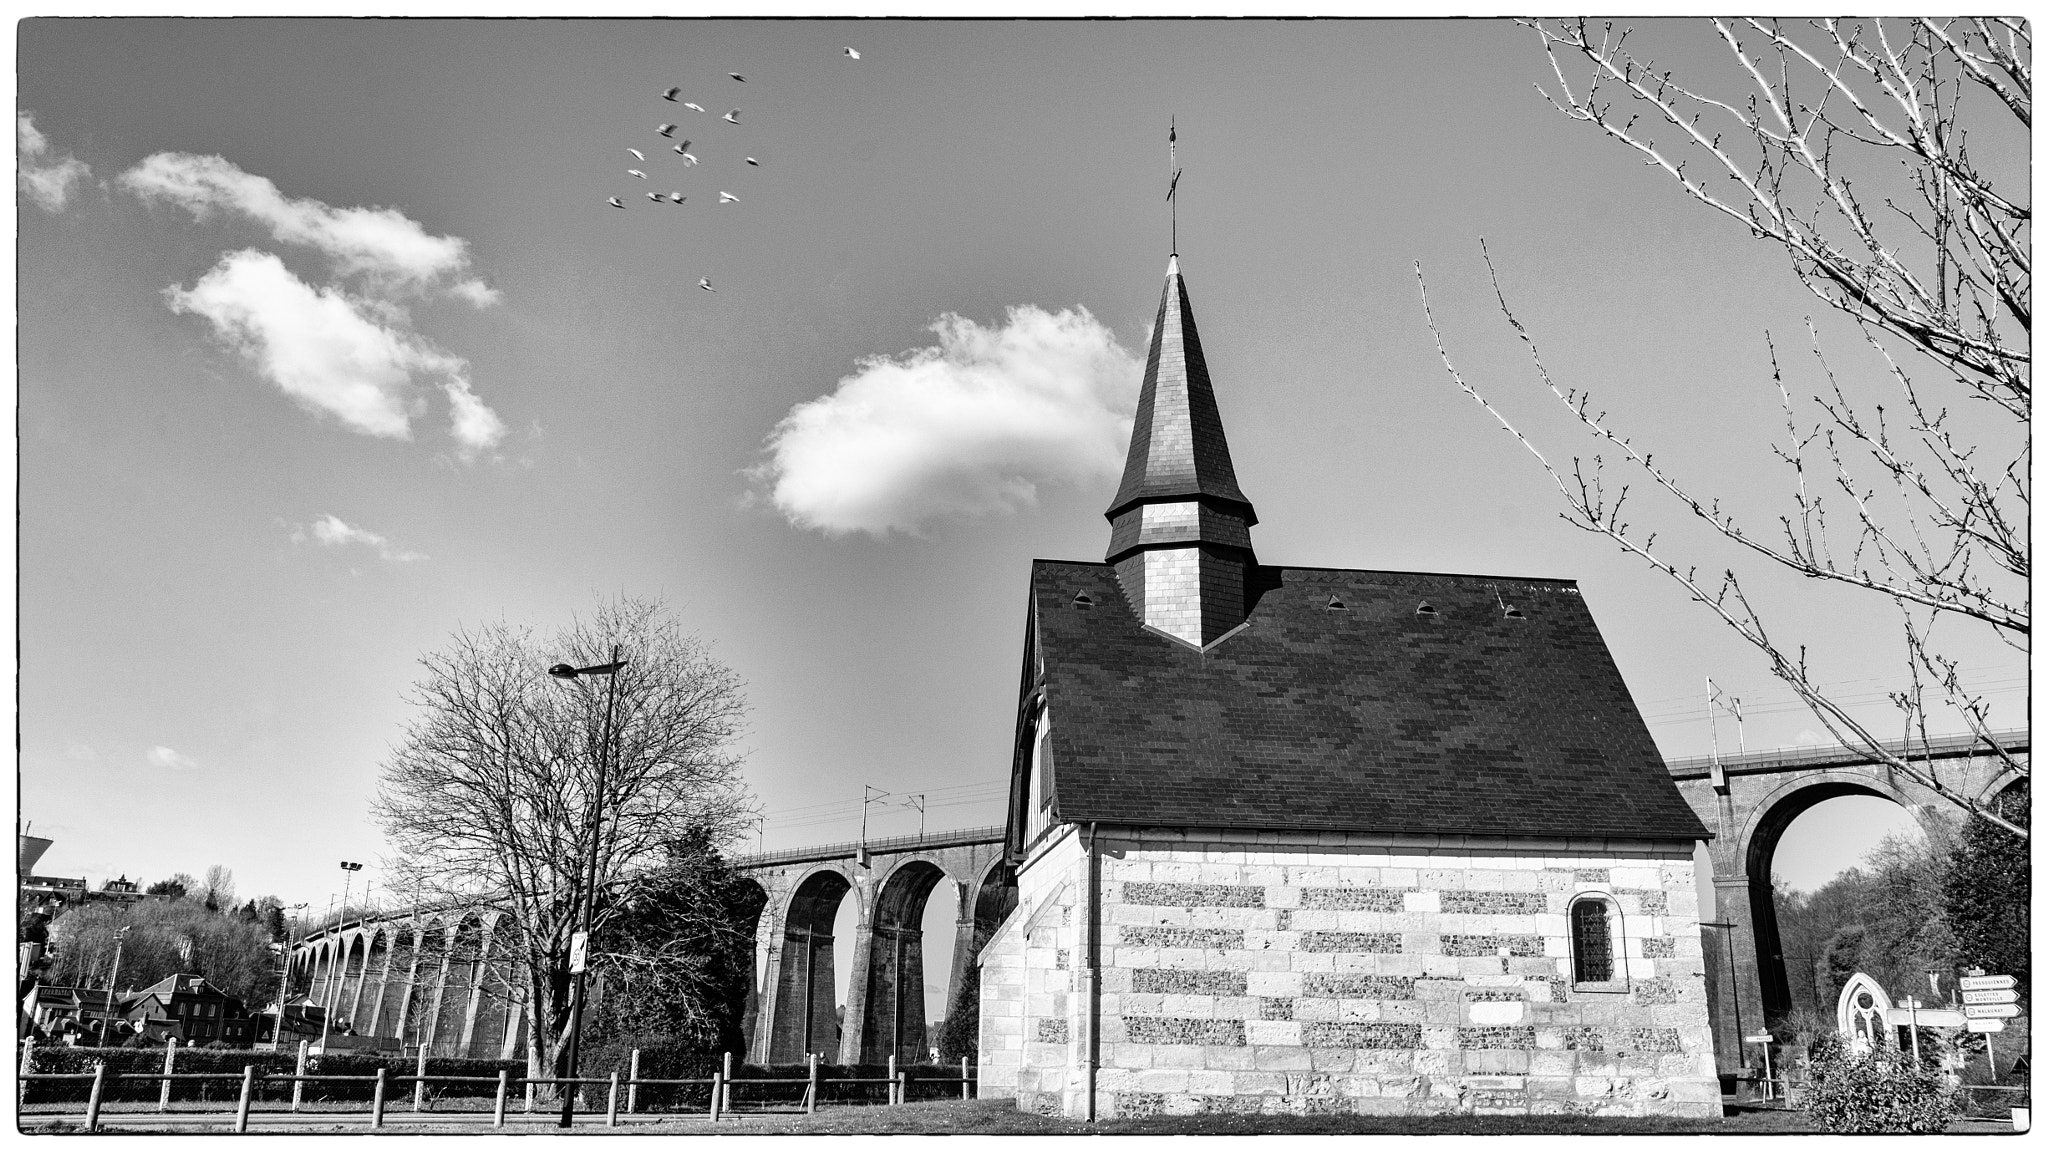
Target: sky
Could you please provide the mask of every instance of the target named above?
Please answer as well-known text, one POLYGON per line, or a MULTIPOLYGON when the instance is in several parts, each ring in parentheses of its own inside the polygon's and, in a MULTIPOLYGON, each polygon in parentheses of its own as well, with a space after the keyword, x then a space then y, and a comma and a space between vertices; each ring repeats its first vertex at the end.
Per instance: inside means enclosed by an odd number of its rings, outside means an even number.
MULTIPOLYGON (((1545 398, 1491 296, 1480 240, 1556 375, 1592 393, 1672 470, 1766 527, 1785 504, 1765 334, 1801 349, 1812 305, 1775 250, 1687 201, 1660 175, 1543 100, 1549 69, 1531 33, 1502 22, 37 21, 17 25, 20 817, 55 842, 39 872, 149 880, 226 865, 243 893, 327 906, 350 859, 374 888, 385 844, 366 810, 425 654, 464 624, 499 618, 551 628, 612 595, 660 596, 747 684, 746 778, 766 819, 744 849, 796 847, 857 836, 864 784, 890 794, 866 811, 871 836, 1000 823, 1031 558, 1098 560, 1169 250, 1167 124, 1178 125, 1178 248, 1261 560, 1275 564, 1575 578, 1665 755, 1821 742, 1820 729, 1743 644, 1668 581, 1565 522, 1545 474, 1443 371, 1422 316, 1415 263, 1456 364, 1559 460, 1592 451, 1545 398), (1706 679, 1744 701, 1744 730, 1707 719, 1706 679)), ((1818 674, 1893 731, 1883 694, 1903 681, 1895 621, 1850 598, 1762 578, 1758 598, 1807 643, 1818 674)), ((1837 803, 1804 817, 1779 866, 1806 889, 1859 859, 1888 815, 1837 803)), ((1964 648, 2003 725, 2025 724, 2025 657, 1964 648)), ((1646 496, 1637 517, 1709 571, 1729 557, 1646 496)), ((1720 67, 1706 38, 1664 26, 1673 66, 1720 67)), ((1814 318, 1840 366, 1870 371, 1839 324, 1814 318)), ((1793 387, 1817 386, 1810 358, 1787 360, 1793 387)))

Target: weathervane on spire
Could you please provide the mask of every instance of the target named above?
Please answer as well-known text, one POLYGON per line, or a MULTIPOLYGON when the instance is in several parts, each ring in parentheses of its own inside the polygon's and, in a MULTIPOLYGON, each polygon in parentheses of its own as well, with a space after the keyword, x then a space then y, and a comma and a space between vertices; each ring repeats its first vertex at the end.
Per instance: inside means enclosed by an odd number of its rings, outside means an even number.
POLYGON ((1181 171, 1177 164, 1177 154, 1176 150, 1177 130, 1174 119, 1170 116, 1169 141, 1169 159, 1170 177, 1169 190, 1166 198, 1170 206, 1171 251, 1177 254, 1177 186, 1181 171))

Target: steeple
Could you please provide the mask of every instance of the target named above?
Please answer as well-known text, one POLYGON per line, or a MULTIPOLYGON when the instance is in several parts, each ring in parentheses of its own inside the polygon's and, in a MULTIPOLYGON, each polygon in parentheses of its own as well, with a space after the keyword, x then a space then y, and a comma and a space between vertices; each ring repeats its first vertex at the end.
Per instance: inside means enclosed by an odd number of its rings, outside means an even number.
POLYGON ((1176 254, 1170 257, 1164 291, 1151 343, 1123 479, 1106 515, 1113 527, 1106 560, 1115 566, 1127 599, 1144 623, 1200 647, 1243 623, 1246 613, 1245 577, 1256 563, 1247 529, 1258 521, 1250 503, 1239 489, 1176 254))

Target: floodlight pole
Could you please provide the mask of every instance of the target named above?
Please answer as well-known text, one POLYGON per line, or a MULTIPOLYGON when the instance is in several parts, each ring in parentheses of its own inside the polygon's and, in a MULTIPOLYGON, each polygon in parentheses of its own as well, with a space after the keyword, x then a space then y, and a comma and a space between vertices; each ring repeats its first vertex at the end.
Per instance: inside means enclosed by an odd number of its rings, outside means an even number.
POLYGON ((608 679, 607 700, 597 760, 596 784, 589 807, 586 832, 587 858, 581 893, 577 893, 580 904, 578 933, 583 937, 586 960, 584 967, 575 972, 571 990, 570 1017, 562 1111, 557 1127, 572 1128, 576 1097, 581 1025, 586 991, 587 959, 597 881, 601 811, 606 789, 608 761, 613 754, 613 723, 618 669, 623 665, 617 644, 613 646, 611 663, 577 669, 562 663, 550 668, 549 674, 568 681, 580 675, 605 675, 608 679))

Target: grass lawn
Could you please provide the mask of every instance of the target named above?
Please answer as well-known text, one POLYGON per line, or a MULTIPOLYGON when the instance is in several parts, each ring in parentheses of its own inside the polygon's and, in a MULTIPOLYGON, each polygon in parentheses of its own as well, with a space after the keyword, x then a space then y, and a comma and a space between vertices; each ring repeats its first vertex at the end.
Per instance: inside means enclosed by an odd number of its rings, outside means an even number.
POLYGON ((715 1127, 701 1116, 663 1117, 653 1124, 638 1123, 623 1132, 702 1133, 706 1132, 814 1134, 1058 1135, 1469 1134, 1621 1135, 1628 1134, 1762 1134, 1819 1132, 1801 1113, 1753 1110, 1723 1119, 1697 1119, 1542 1116, 1484 1116, 1384 1117, 1362 1116, 1162 1116, 1106 1121, 1094 1124, 1022 1113, 1008 1100, 919 1102, 890 1108, 829 1108, 815 1115, 735 1116, 715 1127))

